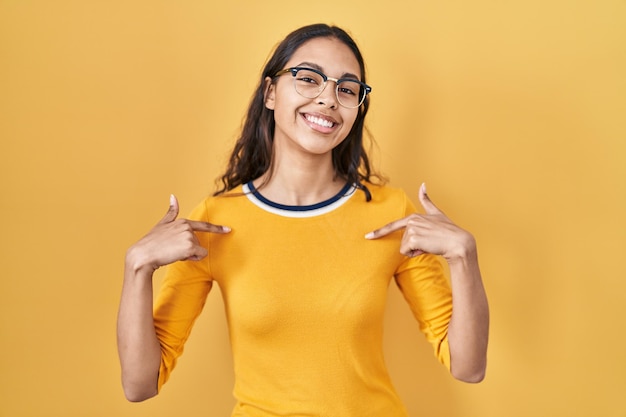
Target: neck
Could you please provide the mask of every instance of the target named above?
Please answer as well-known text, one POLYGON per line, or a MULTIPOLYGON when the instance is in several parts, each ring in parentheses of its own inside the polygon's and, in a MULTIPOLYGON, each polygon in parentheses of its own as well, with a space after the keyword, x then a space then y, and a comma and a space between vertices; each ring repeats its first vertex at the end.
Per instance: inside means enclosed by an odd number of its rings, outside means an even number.
POLYGON ((277 160, 272 173, 267 173, 255 180, 254 184, 264 197, 279 204, 299 206, 319 203, 335 196, 345 184, 345 180, 336 178, 330 155, 324 157, 285 161, 277 160))

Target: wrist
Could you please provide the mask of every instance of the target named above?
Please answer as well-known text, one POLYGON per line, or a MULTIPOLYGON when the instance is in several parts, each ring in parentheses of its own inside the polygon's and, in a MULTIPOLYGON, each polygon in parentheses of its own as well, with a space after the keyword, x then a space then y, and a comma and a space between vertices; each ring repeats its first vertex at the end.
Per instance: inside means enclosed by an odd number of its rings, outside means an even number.
POLYGON ((460 237, 458 243, 454 249, 450 254, 444 256, 449 264, 454 263, 466 263, 473 260, 477 259, 477 250, 475 238, 470 233, 466 232, 460 237))
POLYGON ((153 262, 140 250, 136 246, 132 246, 126 251, 125 264, 126 270, 136 275, 141 274, 147 274, 151 275, 159 266, 153 262))

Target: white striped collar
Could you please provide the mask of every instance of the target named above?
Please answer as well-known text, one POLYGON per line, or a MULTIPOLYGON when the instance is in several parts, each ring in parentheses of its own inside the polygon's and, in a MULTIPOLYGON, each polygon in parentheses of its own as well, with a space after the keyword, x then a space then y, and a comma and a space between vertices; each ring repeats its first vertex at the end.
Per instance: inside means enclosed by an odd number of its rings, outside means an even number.
POLYGON ((258 207, 268 212, 286 217, 297 218, 305 218, 317 216, 331 212, 344 204, 354 195, 357 188, 352 184, 347 184, 333 197, 329 199, 313 205, 301 206, 294 206, 279 204, 271 201, 262 196, 259 191, 255 189, 253 184, 250 182, 243 185, 242 189, 247 198, 258 207))

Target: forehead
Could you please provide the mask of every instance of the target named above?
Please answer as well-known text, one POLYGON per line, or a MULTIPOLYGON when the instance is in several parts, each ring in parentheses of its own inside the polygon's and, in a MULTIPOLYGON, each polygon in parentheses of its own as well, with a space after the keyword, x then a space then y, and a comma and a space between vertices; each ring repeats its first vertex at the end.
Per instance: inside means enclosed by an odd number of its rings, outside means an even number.
POLYGON ((333 38, 314 38, 301 45, 295 52, 287 64, 288 67, 295 66, 305 62, 316 64, 328 75, 332 77, 340 77, 344 74, 355 74, 361 76, 360 66, 354 54, 350 48, 340 40, 333 38))

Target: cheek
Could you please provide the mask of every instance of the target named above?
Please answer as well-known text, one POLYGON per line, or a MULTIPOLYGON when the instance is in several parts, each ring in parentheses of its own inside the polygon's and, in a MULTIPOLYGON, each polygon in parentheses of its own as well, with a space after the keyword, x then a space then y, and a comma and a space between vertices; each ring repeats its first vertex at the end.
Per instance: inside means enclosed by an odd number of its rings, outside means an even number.
POLYGON ((359 114, 355 112, 355 113, 347 115, 344 118, 344 125, 348 132, 352 129, 356 121, 358 115, 359 114))
POLYGON ((277 95, 275 101, 275 108, 273 109, 276 117, 281 116, 279 117, 293 119, 298 114, 298 108, 303 104, 299 101, 299 97, 294 97, 287 94, 285 95, 277 95))

